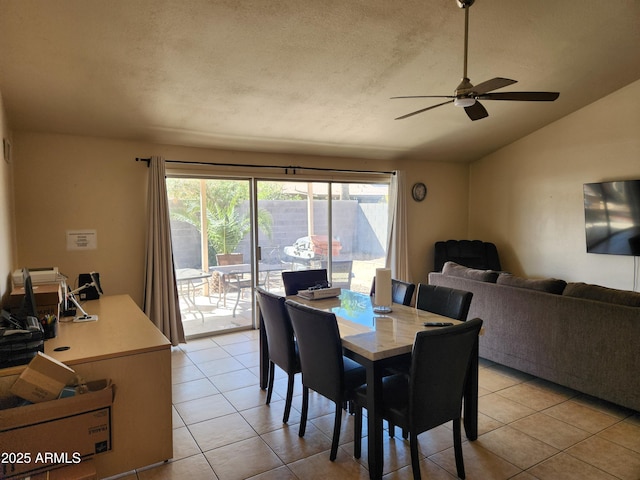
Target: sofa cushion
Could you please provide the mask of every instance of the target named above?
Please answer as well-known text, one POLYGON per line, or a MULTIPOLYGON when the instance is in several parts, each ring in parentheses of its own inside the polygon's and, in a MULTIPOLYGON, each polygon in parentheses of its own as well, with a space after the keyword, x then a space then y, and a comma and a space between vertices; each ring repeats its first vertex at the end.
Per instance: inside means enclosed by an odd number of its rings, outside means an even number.
POLYGON ((566 296, 582 298, 620 305, 635 307, 640 307, 640 293, 631 291, 620 290, 596 285, 587 284, 580 282, 568 283, 562 294, 566 296))
POLYGON ((442 273, 446 275, 460 277, 484 282, 495 283, 500 273, 492 270, 484 270, 469 268, 450 261, 444 264, 442 273))
POLYGON ((555 294, 562 294, 567 284, 564 280, 552 278, 538 279, 529 279, 516 276, 506 273, 500 273, 495 283, 520 288, 525 288, 555 294))

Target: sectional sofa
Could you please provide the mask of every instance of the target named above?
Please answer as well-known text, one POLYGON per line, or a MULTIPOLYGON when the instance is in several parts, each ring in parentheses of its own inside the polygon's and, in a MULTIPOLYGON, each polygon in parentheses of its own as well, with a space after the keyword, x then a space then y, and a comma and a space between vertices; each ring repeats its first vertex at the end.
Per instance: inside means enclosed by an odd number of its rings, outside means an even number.
POLYGON ((527 279, 499 272, 471 269, 447 261, 441 273, 433 272, 429 274, 429 283, 470 291, 474 293, 468 318, 481 317, 484 321, 484 333, 480 338, 480 357, 511 367, 576 390, 640 412, 640 293, 613 289, 581 283, 570 283, 557 279, 527 279))

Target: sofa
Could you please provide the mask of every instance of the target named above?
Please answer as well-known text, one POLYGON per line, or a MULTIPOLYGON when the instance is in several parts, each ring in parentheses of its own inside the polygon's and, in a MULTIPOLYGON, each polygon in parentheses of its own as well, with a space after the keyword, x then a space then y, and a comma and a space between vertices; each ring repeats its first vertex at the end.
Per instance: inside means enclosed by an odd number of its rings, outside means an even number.
POLYGON ((568 283, 559 279, 526 279, 502 272, 474 269, 447 262, 442 271, 429 273, 429 283, 473 292, 473 297, 468 318, 482 317, 484 324, 484 334, 479 339, 480 357, 640 412, 640 293, 620 290, 582 283, 568 283))

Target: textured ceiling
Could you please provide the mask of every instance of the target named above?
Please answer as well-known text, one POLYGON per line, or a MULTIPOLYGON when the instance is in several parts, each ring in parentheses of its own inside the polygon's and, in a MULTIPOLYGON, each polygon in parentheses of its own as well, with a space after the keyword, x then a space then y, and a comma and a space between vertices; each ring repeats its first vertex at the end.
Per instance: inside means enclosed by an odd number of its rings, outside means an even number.
POLYGON ((401 121, 394 117, 437 103, 437 99, 389 100, 396 95, 451 95, 462 77, 464 13, 453 0, 363 0, 337 1, 323 0, 0 0, 0 86, 11 129, 121 138, 191 146, 375 158, 418 158, 447 161, 468 161, 483 156, 640 78, 640 1, 478 0, 470 11, 469 78, 476 84, 497 76, 515 79, 518 83, 499 91, 543 90, 560 92, 560 98, 552 103, 485 101, 490 117, 472 123, 461 108, 447 105, 401 121))

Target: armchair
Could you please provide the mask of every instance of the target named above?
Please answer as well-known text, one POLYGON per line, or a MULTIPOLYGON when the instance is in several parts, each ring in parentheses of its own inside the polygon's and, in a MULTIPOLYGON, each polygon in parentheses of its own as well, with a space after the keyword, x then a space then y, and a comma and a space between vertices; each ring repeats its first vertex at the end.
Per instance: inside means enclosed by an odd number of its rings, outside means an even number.
POLYGON ((495 244, 478 240, 448 240, 446 241, 440 241, 435 243, 434 259, 434 271, 438 272, 442 271, 443 265, 448 261, 452 261, 458 264, 471 268, 501 271, 501 266, 497 250, 495 244))

